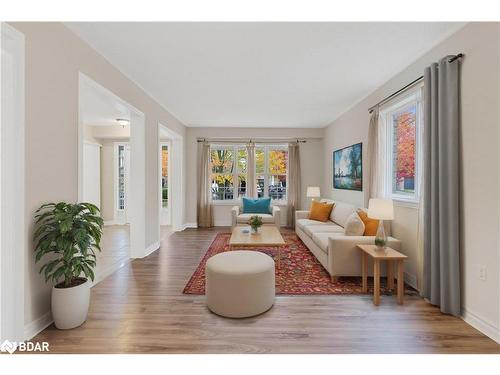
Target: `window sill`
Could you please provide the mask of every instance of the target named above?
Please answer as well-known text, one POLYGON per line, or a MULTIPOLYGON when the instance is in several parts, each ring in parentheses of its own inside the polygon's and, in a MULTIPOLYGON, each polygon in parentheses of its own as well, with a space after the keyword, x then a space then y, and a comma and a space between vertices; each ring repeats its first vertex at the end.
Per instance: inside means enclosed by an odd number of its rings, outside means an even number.
POLYGON ((234 200, 230 201, 212 201, 212 205, 217 206, 231 206, 240 205, 241 202, 237 200, 234 200))
POLYGON ((398 198, 392 198, 395 207, 403 207, 407 208, 418 209, 419 203, 418 201, 408 200, 406 200, 398 198))
MULTIPOLYGON (((233 206, 240 205, 242 204, 241 200, 234 200, 230 201, 212 201, 212 205, 215 206, 233 206)), ((271 206, 285 207, 287 206, 287 202, 285 201, 277 201, 275 202, 271 201, 271 206)))

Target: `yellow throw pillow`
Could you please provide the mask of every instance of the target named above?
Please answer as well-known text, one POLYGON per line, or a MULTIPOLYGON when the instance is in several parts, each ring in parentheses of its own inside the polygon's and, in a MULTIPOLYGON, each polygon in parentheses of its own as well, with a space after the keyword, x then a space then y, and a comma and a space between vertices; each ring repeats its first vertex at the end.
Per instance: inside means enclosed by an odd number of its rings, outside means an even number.
POLYGON ((334 206, 334 203, 329 204, 315 201, 312 201, 311 206, 309 217, 309 219, 324 222, 328 221, 329 219, 330 214, 334 206))
POLYGON ((365 226, 364 236, 374 236, 376 235, 379 223, 379 220, 369 218, 366 212, 358 208, 357 213, 358 215, 363 222, 365 226))

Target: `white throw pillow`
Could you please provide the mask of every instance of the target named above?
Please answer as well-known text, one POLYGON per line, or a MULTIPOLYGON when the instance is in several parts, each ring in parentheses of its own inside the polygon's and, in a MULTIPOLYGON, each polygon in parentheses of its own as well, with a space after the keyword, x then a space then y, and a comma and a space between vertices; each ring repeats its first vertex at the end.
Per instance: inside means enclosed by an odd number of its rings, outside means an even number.
POLYGON ((363 222, 360 218, 358 214, 354 211, 349 217, 346 222, 345 227, 345 235, 348 236, 361 236, 363 235, 365 230, 365 226, 363 222))

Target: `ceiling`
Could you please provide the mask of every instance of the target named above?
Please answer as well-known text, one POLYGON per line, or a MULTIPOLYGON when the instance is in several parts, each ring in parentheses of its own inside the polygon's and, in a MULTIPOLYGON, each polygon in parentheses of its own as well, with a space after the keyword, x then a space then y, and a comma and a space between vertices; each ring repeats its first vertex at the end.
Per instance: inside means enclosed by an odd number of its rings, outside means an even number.
POLYGON ((462 23, 167 23, 91 22, 65 24, 87 42, 187 126, 254 127, 324 127, 356 103, 365 97, 438 43, 462 27, 462 23))
POLYGON ((82 124, 90 126, 119 126, 115 119, 119 118, 130 119, 131 114, 128 106, 115 96, 87 77, 81 74, 79 81, 79 113, 82 124))

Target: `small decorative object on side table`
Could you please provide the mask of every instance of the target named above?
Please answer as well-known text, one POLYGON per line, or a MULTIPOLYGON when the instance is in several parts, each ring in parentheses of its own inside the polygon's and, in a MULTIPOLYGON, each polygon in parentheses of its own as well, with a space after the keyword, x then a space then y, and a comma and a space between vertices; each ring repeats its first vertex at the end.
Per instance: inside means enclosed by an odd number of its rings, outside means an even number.
POLYGON ((380 302, 380 260, 387 260, 387 281, 389 290, 394 288, 393 266, 392 261, 397 261, 397 298, 398 304, 403 304, 404 288, 404 267, 403 263, 407 256, 387 246, 383 251, 377 250, 376 245, 356 245, 362 252, 362 289, 363 293, 367 293, 368 256, 373 257, 374 271, 374 292, 373 303, 378 306, 380 302))
POLYGON ((261 217, 257 215, 253 215, 255 216, 251 216, 248 222, 251 228, 251 233, 254 234, 258 233, 258 229, 263 225, 263 222, 261 217))
POLYGON ((394 215, 393 202, 389 199, 369 199, 369 205, 367 214, 369 218, 375 219, 379 220, 379 223, 374 243, 379 251, 386 248, 387 239, 384 227, 383 220, 394 220, 394 215))

